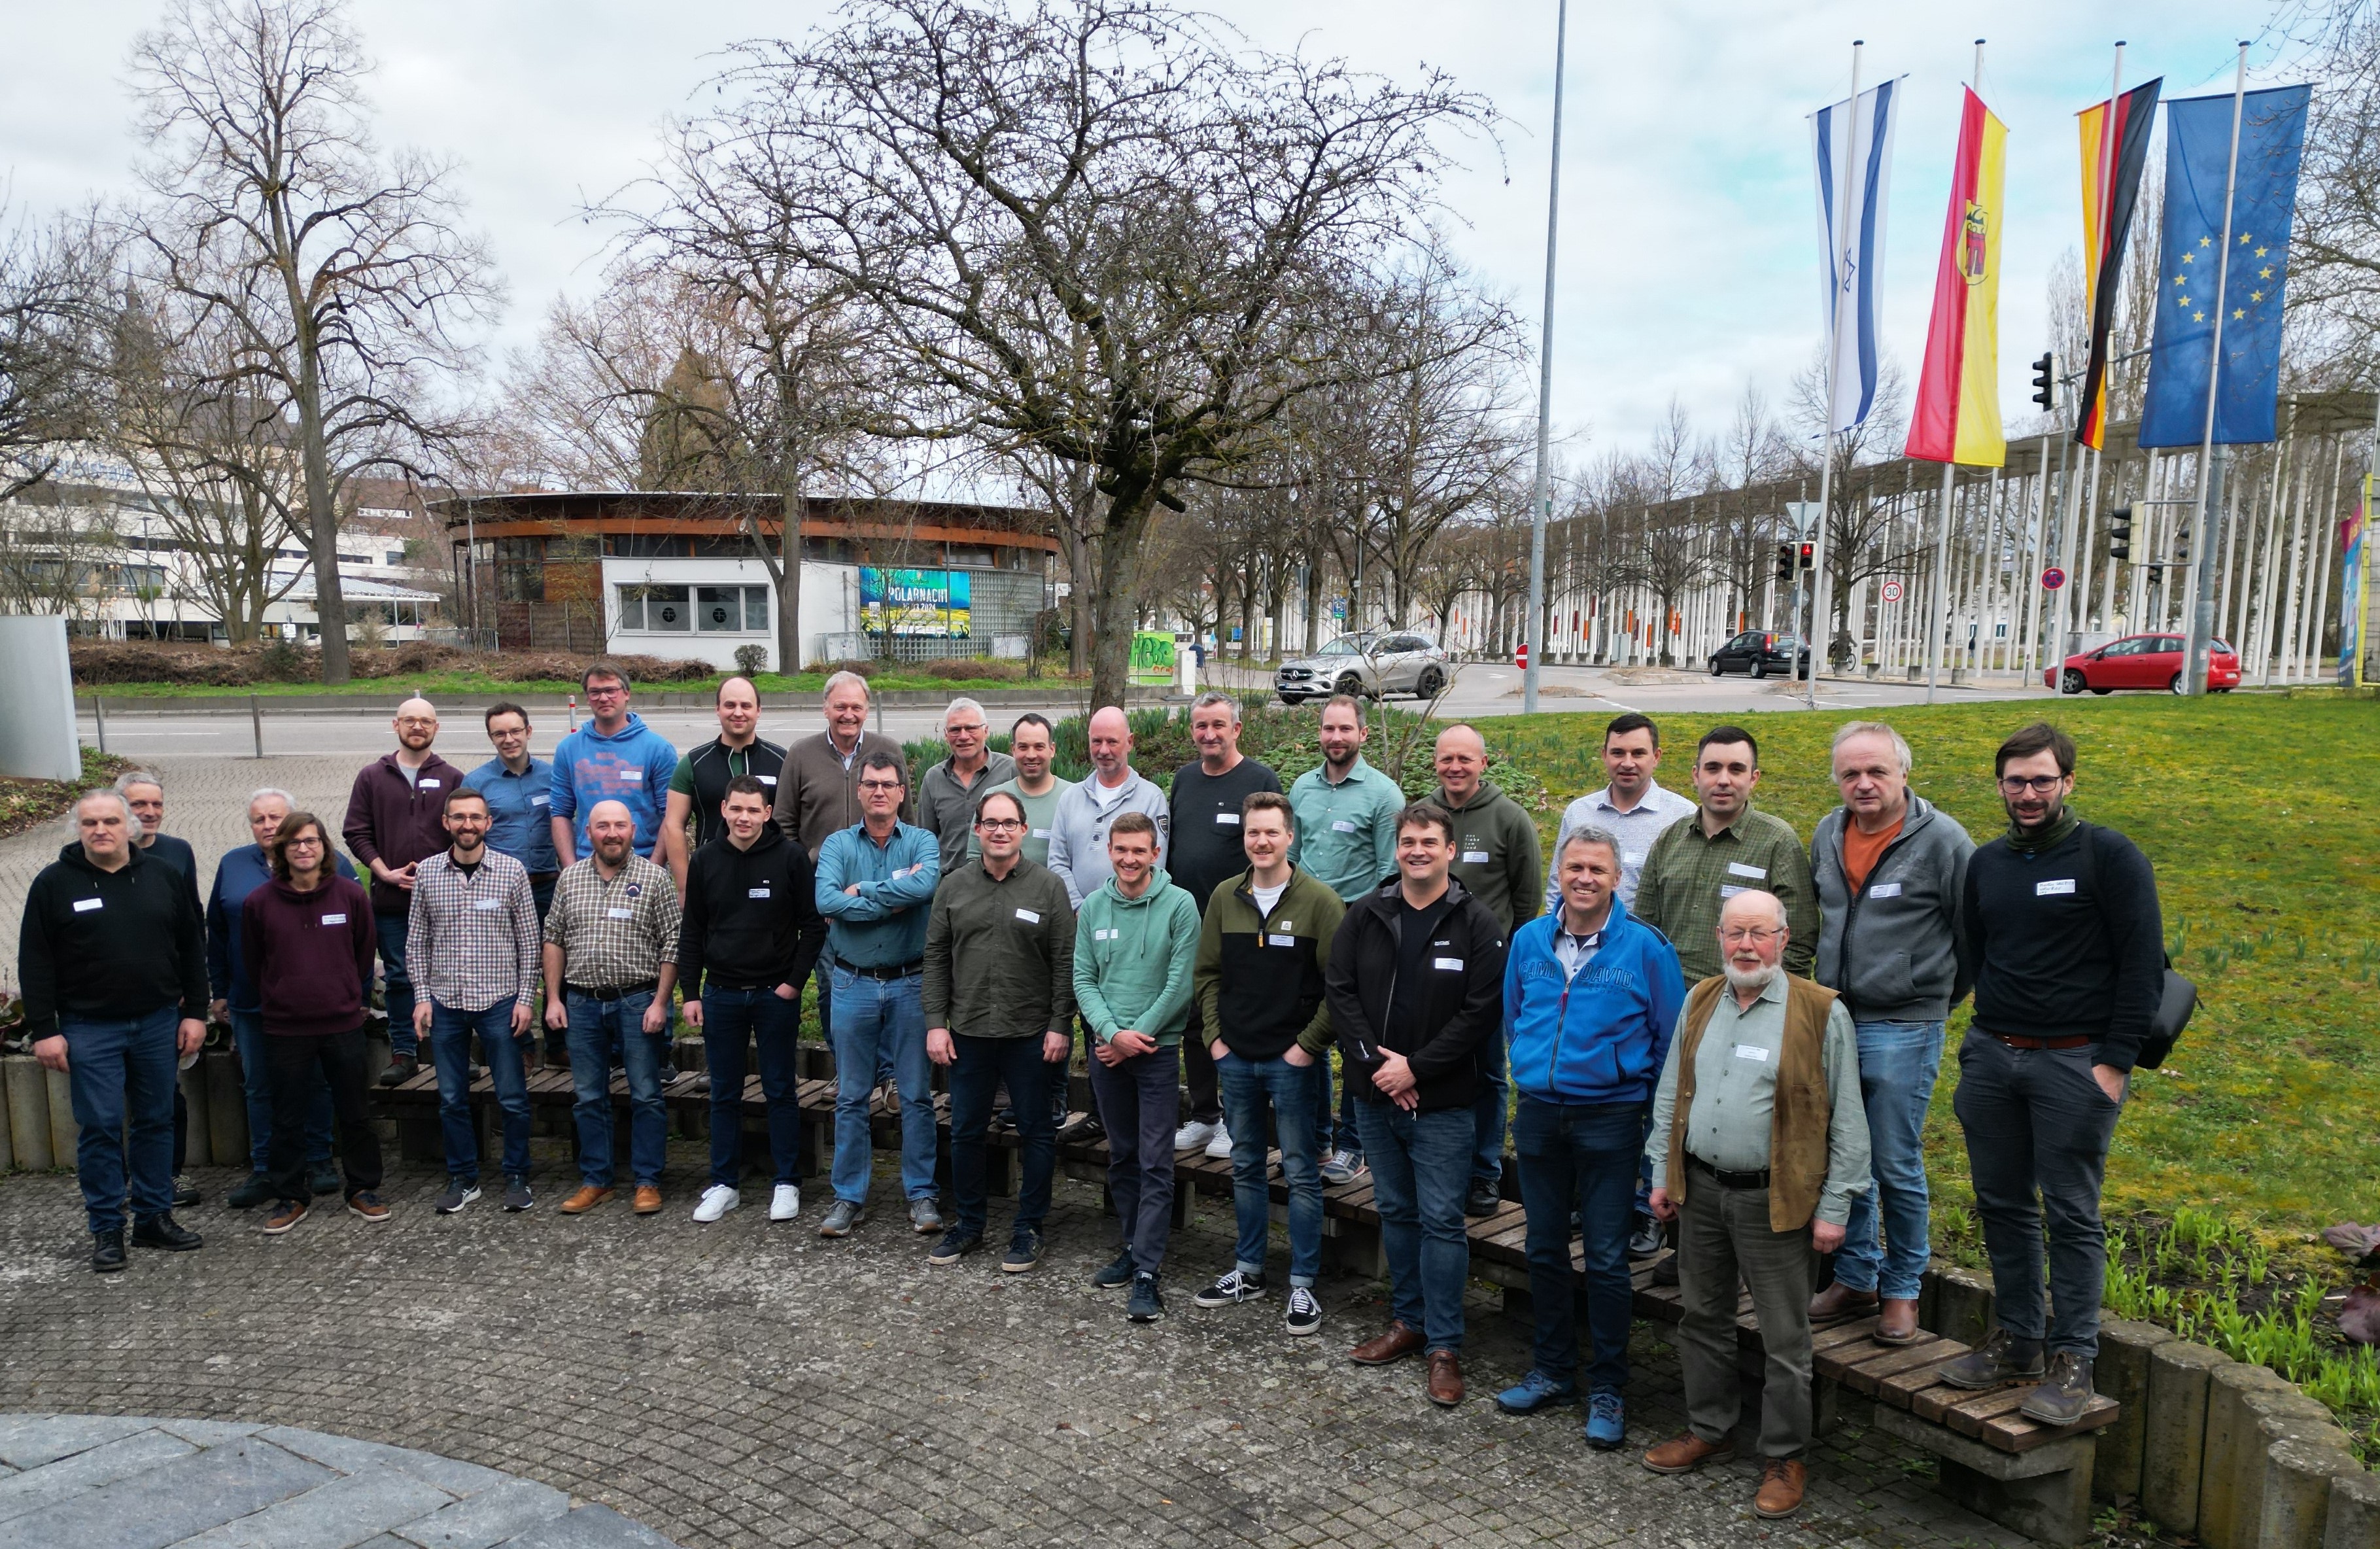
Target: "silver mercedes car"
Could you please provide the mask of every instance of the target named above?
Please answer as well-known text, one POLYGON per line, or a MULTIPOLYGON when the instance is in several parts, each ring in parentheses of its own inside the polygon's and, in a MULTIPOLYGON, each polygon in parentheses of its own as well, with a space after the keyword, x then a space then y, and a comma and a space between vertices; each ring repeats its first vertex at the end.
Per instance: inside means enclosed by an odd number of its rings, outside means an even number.
POLYGON ((1406 630, 1373 634, 1345 634, 1326 643, 1316 654, 1285 662, 1276 675, 1276 693, 1284 703, 1294 705, 1309 700, 1343 692, 1375 698, 1404 692, 1424 700, 1434 699, 1451 679, 1451 657, 1427 636, 1406 630))

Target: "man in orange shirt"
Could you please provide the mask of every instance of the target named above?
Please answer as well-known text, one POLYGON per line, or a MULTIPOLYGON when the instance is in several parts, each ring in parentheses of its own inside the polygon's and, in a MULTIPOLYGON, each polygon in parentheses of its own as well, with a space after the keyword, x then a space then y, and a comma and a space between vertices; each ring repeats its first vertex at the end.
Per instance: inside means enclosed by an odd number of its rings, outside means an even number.
POLYGON ((1916 1337, 1917 1299, 1928 1252, 1928 1199, 1920 1135, 1937 1074, 1948 1012, 1971 988, 1972 967, 1961 959, 1960 916, 1972 839, 1957 822, 1908 790, 1910 747, 1883 723, 1857 722, 1843 726, 1833 738, 1832 768, 1844 804, 1820 822, 1812 838, 1812 870, 1823 920, 1814 977, 1840 994, 1855 1023, 1863 1098, 1870 1131, 1874 1188, 1853 1198, 1833 1283, 1812 1300, 1813 1320, 1834 1320, 1879 1312, 1878 1340, 1899 1344, 1916 1337), (1887 1245, 1876 1243, 1880 1220, 1887 1245))

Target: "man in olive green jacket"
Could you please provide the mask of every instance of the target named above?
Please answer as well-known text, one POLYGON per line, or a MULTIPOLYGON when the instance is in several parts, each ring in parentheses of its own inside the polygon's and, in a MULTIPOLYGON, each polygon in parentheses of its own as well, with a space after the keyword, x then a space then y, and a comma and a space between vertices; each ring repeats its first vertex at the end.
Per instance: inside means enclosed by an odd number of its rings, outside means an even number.
POLYGON ((1119 1257, 1093 1278, 1100 1288, 1132 1288, 1125 1314, 1134 1322, 1152 1322, 1164 1314, 1158 1283, 1170 1234, 1181 1036, 1188 1017, 1200 922, 1196 903, 1159 869, 1157 824, 1146 814, 1125 811, 1113 818, 1106 839, 1111 876, 1085 899, 1077 923, 1074 961, 1075 1003, 1095 1041, 1089 1079, 1110 1142, 1109 1187, 1122 1226, 1124 1247, 1119 1257))

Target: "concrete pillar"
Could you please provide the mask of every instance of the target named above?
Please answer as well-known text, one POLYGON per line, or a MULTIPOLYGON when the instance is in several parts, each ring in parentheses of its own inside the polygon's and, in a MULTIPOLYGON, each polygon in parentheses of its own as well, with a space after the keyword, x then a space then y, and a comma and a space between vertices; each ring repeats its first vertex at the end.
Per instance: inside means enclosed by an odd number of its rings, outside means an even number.
POLYGON ((2136 1498, 2140 1492, 2150 1352, 2173 1339, 2171 1332, 2156 1325, 2130 1320, 2102 1319, 2099 1336, 2099 1353, 2093 1374, 2096 1390, 2122 1406, 2117 1421, 2098 1433, 2092 1486, 2098 1498, 2112 1502, 2136 1498))
POLYGON ((2215 1369, 2209 1375, 2196 1535, 2210 1549, 2255 1549, 2253 1515, 2243 1522, 2235 1509, 2243 1488, 2252 1496, 2257 1486, 2251 1475, 2261 1477, 2265 1445, 2250 1406, 2251 1399, 2294 1392, 2292 1385, 2265 1366, 2234 1363, 2215 1369))
POLYGON ((2322 1549, 2374 1549, 2380 1544, 2380 1476, 2359 1467, 2333 1476, 2322 1549))
POLYGON ((73 1166, 78 1152, 79 1128, 73 1116, 69 1076, 65 1072, 43 1068, 41 1072, 45 1081, 52 1153, 57 1165, 73 1166))
POLYGON ((2141 1502, 2143 1512, 2163 1528, 2180 1533, 2196 1533, 2210 1372, 2231 1362, 2228 1357, 2208 1348, 2177 1340, 2153 1348, 2149 1357, 2148 1410, 2143 1438, 2141 1502))
POLYGON ((2256 1542, 2257 1549, 2323 1549, 2335 1475, 2362 1467, 2341 1437, 2338 1441, 2291 1438, 2277 1442, 2266 1455, 2256 1542))
POLYGON ((17 1055, 0 1059, 0 1079, 4 1079, 10 1117, 10 1134, 14 1165, 21 1170, 46 1170, 54 1165, 45 1073, 32 1055, 17 1055))
POLYGON ((2270 1451, 2285 1443, 2301 1443, 2331 1452, 2347 1453, 2349 1445, 2326 1406, 2286 1384, 2281 1391, 2261 1390, 2248 1395, 2243 1405, 2254 1434, 2243 1450, 2234 1493, 2232 1519, 2235 1541, 2245 1549, 2263 1549, 2267 1541, 2261 1537, 2270 1451))

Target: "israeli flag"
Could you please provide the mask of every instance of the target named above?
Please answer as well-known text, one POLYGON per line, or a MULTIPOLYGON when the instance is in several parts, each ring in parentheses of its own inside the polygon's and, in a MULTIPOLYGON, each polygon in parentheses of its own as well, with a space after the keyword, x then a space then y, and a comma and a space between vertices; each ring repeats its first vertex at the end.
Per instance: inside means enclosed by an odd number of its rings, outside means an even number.
POLYGON ((1811 115, 1825 268, 1825 323, 1834 345, 1831 431, 1843 431, 1862 424, 1874 408, 1880 354, 1880 300, 1893 140, 1902 77, 1884 82, 1859 95, 1855 113, 1850 101, 1840 102, 1811 115))

